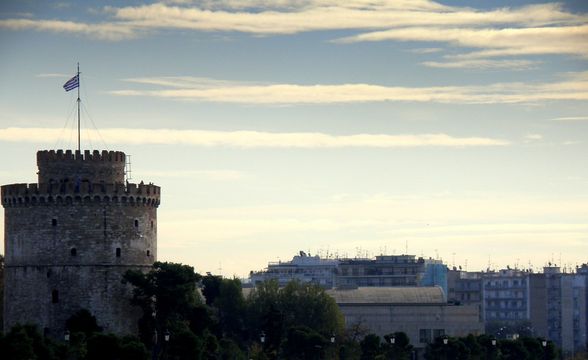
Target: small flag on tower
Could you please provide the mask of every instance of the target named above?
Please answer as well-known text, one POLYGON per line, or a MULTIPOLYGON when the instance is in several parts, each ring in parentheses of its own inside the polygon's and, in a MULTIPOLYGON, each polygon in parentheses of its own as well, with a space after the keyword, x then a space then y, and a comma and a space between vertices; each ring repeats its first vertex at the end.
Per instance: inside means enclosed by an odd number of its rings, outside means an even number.
POLYGON ((74 89, 79 87, 79 74, 73 77, 64 84, 63 87, 64 88, 66 92, 74 89))

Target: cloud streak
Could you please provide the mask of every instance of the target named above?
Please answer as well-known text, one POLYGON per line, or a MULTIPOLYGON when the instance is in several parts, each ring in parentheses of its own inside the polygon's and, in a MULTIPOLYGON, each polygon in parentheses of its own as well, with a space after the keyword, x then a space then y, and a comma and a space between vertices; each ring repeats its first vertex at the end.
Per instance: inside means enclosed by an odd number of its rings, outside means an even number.
POLYGON ((519 28, 490 29, 429 27, 410 27, 365 33, 335 40, 341 43, 388 41, 446 42, 459 47, 476 48, 486 49, 456 56, 455 58, 470 59, 519 55, 560 54, 575 55, 588 58, 588 45, 585 40, 588 36, 588 25, 580 25, 576 26, 519 28))
POLYGON ((102 40, 110 40, 114 41, 134 38, 138 36, 135 28, 126 24, 113 22, 97 23, 86 23, 58 20, 30 19, 2 19, 0 22, 0 29, 19 30, 33 30, 47 32, 67 33, 87 36, 102 40))
POLYGON ((429 67, 436 68, 459 69, 478 69, 482 70, 491 69, 527 70, 535 68, 541 62, 525 60, 507 60, 503 59, 499 60, 489 59, 466 59, 464 60, 452 60, 442 62, 436 61, 427 61, 420 63, 423 65, 429 67))
MULTIPOLYGON (((153 129, 104 129, 99 132, 105 142, 113 144, 158 145, 167 145, 214 146, 244 148, 298 148, 302 149, 333 148, 400 148, 423 147, 455 147, 460 148, 486 146, 504 146, 509 144, 507 140, 479 137, 454 137, 443 133, 435 134, 400 135, 376 134, 336 135, 321 133, 276 133, 253 131, 217 131, 195 130, 153 129)), ((61 134, 61 129, 47 128, 6 128, 0 130, 0 141, 13 142, 25 142, 44 143, 57 141, 61 134)))
POLYGON ((110 94, 118 96, 141 96, 180 100, 266 105, 353 103, 390 101, 399 102, 425 102, 471 104, 520 103, 532 103, 544 101, 569 100, 588 100, 588 72, 572 74, 559 82, 534 84, 512 83, 499 83, 482 86, 446 86, 424 87, 395 87, 367 84, 348 84, 330 85, 326 84, 308 85, 289 84, 225 83, 213 80, 201 81, 197 77, 191 81, 184 77, 178 82, 173 78, 160 78, 128 79, 128 81, 143 84, 156 84, 167 88, 155 90, 138 90, 128 89, 111 91, 110 94))
POLYGON ((554 121, 588 121, 588 116, 573 116, 569 117, 560 117, 552 119, 554 121))
POLYGON ((172 6, 159 3, 132 7, 108 8, 117 20, 143 28, 165 28, 188 29, 204 31, 232 31, 259 34, 291 34, 312 31, 355 29, 380 29, 416 26, 469 26, 517 24, 529 26, 563 24, 579 24, 586 21, 584 17, 563 11, 558 4, 536 5, 525 6, 516 9, 506 8, 488 11, 478 11, 468 8, 448 7, 432 2, 419 2, 416 7, 404 1, 395 5, 390 1, 356 1, 346 5, 330 1, 311 1, 304 3, 288 2, 293 6, 288 8, 254 11, 241 8, 236 10, 223 8, 210 10, 205 8, 172 6))
MULTIPOLYGON (((428 67, 451 68, 502 69, 527 70, 530 64, 507 59, 481 62, 474 59, 552 54, 579 56, 588 59, 588 44, 585 40, 588 36, 588 15, 568 12, 559 4, 542 4, 484 10, 467 7, 447 6, 433 1, 352 0, 343 2, 332 0, 232 0, 210 1, 169 0, 146 5, 116 7, 108 6, 103 8, 101 22, 88 23, 56 19, 13 18, 0 20, 0 29, 21 30, 31 30, 82 35, 98 39, 115 41, 135 38, 159 31, 182 29, 201 32, 234 32, 258 35, 288 35, 309 32, 341 30, 354 31, 355 35, 332 40, 339 43, 348 43, 382 41, 443 42, 455 47, 480 50, 454 56, 445 56, 447 62, 429 61, 422 63, 428 67)), ((431 54, 431 48, 424 48, 421 54, 431 54)))

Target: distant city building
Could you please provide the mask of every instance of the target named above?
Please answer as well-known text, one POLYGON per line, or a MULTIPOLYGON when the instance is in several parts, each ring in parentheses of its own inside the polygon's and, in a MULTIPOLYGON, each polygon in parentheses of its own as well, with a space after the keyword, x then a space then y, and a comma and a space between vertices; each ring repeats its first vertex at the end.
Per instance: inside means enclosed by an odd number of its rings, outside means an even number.
POLYGON ((459 270, 455 268, 449 270, 447 275, 448 281, 448 292, 447 298, 449 302, 459 304, 476 306, 479 310, 481 320, 483 320, 482 311, 482 305, 483 301, 482 294, 482 272, 470 272, 459 270))
POLYGON ((250 281, 252 285, 271 279, 277 280, 280 286, 284 286, 287 282, 295 279, 305 282, 311 282, 327 288, 387 287, 398 286, 408 287, 413 286, 440 286, 446 295, 447 291, 447 267, 439 260, 417 258, 413 255, 380 255, 372 259, 363 258, 343 259, 323 259, 318 256, 310 256, 301 251, 300 255, 294 256, 291 261, 270 263, 264 271, 250 272, 250 281))
POLYGON ((587 294, 588 274, 584 273, 583 268, 578 268, 577 273, 562 273, 559 266, 549 266, 544 268, 543 273, 531 275, 532 305, 532 311, 531 322, 538 336, 543 336, 555 342, 566 353, 572 354, 579 351, 585 351, 587 342, 587 294))
MULTIPOLYGON (((568 355, 587 350, 588 336, 588 263, 577 267, 575 273, 561 271, 559 267, 550 265, 544 268, 542 273, 525 270, 508 268, 495 271, 470 272, 455 268, 449 270, 440 260, 418 258, 413 255, 381 255, 371 259, 321 259, 317 256, 311 257, 302 253, 289 262, 270 263, 266 271, 251 273, 251 281, 255 283, 274 277, 282 285, 293 279, 319 284, 328 289, 330 294, 335 297, 346 317, 347 323, 357 321, 359 316, 368 324, 369 329, 379 334, 391 333, 391 320, 395 329, 404 329, 410 321, 396 312, 392 316, 390 304, 394 303, 400 294, 409 294, 407 303, 423 300, 421 295, 434 293, 432 302, 462 306, 444 307, 445 311, 456 311, 455 317, 467 311, 468 316, 474 314, 478 317, 474 323, 484 325, 486 331, 499 337, 510 338, 527 335, 543 337, 554 342, 568 355), (408 289, 417 289, 413 294, 408 289)), ((414 311, 421 317, 426 315, 410 307, 399 307, 395 305, 394 311, 414 311)), ((429 329, 432 338, 441 331, 432 325, 429 329)), ((473 325, 469 317, 463 324, 465 328, 473 325)), ((411 340, 420 337, 412 327, 411 340)), ((426 330, 422 320, 419 327, 426 330)))
POLYGON ((425 263, 422 258, 416 259, 414 255, 382 255, 374 257, 376 259, 344 259, 340 260, 337 270, 337 287, 369 287, 416 286, 419 284, 425 269, 425 263))
POLYGON ((529 272, 516 269, 503 269, 495 272, 487 272, 483 274, 483 301, 482 305, 483 317, 484 323, 496 322, 500 322, 505 324, 514 325, 526 320, 530 320, 529 272))
POLYGON ((448 281, 447 277, 448 273, 448 269, 446 265, 440 260, 432 259, 424 259, 424 272, 419 282, 418 286, 440 286, 444 293, 447 297, 448 291, 448 281))
POLYGON ((334 298, 344 316, 346 327, 360 326, 372 333, 382 336, 399 331, 406 333, 420 355, 428 343, 440 336, 465 336, 469 334, 482 334, 484 330, 483 324, 480 320, 479 309, 475 306, 459 306, 447 303, 444 292, 439 286, 434 287, 362 287, 355 289, 337 289, 327 290, 327 294, 334 298))
POLYGON ((269 263, 266 271, 254 272, 250 272, 250 280, 253 286, 264 281, 272 279, 277 280, 280 286, 285 286, 289 281, 296 280, 303 282, 313 283, 321 286, 325 288, 332 288, 335 283, 335 272, 338 264, 338 260, 332 259, 322 259, 318 256, 311 256, 300 250, 300 254, 293 257, 292 261, 269 263))

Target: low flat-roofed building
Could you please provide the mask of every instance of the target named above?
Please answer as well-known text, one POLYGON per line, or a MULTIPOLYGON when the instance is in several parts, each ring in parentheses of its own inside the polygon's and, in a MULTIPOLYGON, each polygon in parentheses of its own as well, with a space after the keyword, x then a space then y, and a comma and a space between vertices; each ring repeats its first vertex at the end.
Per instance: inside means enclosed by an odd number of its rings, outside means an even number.
POLYGON ((365 287, 354 289, 337 289, 327 290, 328 294, 334 298, 345 318, 345 323, 348 328, 360 325, 370 332, 381 336, 400 331, 406 333, 414 347, 421 350, 437 337, 445 335, 452 336, 465 336, 469 334, 482 334, 484 327, 480 319, 478 307, 469 305, 452 305, 447 303, 442 289, 438 287, 365 287))

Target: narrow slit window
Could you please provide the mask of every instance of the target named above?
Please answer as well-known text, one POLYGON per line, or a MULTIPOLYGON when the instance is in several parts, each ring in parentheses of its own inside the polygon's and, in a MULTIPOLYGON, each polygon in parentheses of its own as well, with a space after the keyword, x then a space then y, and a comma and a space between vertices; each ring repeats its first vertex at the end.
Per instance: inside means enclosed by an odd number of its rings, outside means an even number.
POLYGON ((57 219, 55 218, 53 218, 51 222, 53 227, 56 227, 57 225, 57 219))
POLYGON ((154 222, 152 221, 151 220, 150 225, 151 229, 155 228, 154 227, 154 222))
POLYGON ((77 249, 75 248, 71 248, 70 251, 71 256, 77 256, 77 249))
POLYGON ((52 303, 58 303, 59 301, 59 294, 58 290, 53 290, 51 295, 52 301, 52 303))
POLYGON ((116 257, 120 257, 121 255, 121 248, 116 248, 116 257))
POLYGON ((137 228, 139 227, 139 222, 136 218, 134 221, 134 225, 136 229, 137 228))
POLYGON ((150 250, 148 250, 147 249, 146 254, 148 257, 152 254, 150 254, 150 250))

